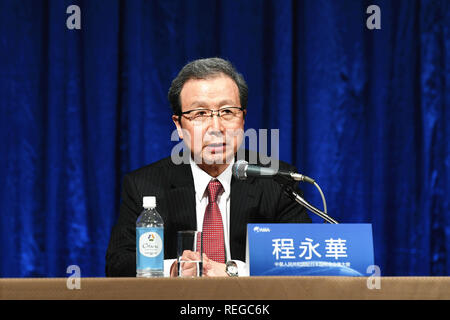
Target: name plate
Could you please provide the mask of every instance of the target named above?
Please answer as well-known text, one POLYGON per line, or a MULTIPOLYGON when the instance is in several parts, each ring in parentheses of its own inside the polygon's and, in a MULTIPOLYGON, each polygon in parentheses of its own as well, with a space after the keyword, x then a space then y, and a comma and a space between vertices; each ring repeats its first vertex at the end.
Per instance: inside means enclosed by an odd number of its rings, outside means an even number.
POLYGON ((374 264, 372 229, 372 224, 247 224, 247 260, 251 276, 289 276, 293 275, 314 276, 367 276, 367 268, 374 264))

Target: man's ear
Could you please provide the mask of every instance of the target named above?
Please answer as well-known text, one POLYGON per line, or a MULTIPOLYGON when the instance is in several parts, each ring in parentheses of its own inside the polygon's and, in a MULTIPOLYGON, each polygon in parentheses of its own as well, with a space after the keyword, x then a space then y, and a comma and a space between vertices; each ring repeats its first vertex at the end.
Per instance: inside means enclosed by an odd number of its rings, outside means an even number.
POLYGON ((183 139, 183 131, 181 125, 181 117, 180 117, 176 115, 172 115, 172 119, 177 129, 178 135, 180 139, 183 139))

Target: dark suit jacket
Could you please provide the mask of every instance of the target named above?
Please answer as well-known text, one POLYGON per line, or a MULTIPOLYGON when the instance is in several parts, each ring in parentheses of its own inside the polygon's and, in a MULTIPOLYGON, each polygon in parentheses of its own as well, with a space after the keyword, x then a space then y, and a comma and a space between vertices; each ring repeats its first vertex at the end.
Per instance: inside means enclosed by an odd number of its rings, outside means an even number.
MULTIPOLYGON (((136 240, 135 235, 136 221, 142 210, 142 196, 156 196, 157 209, 164 221, 164 259, 176 258, 176 232, 182 230, 196 230, 196 213, 195 190, 190 164, 175 165, 169 157, 141 168, 124 176, 122 191, 122 198, 118 220, 112 231, 106 257, 106 276, 136 276, 136 240)), ((270 179, 261 179, 249 178, 245 180, 238 180, 233 177, 231 181, 230 210, 230 247, 232 259, 245 261, 246 233, 247 223, 266 223, 289 222, 303 223, 311 221, 305 209, 287 197, 283 192, 279 184, 270 179)), ((295 167, 280 161, 280 169, 296 171, 295 167)))

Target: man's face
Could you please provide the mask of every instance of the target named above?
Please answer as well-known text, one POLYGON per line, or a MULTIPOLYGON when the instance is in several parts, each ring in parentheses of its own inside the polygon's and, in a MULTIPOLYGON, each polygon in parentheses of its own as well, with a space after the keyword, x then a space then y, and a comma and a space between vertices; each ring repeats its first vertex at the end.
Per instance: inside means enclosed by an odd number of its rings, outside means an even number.
MULTIPOLYGON (((240 145, 242 141, 244 125, 244 112, 240 111, 238 117, 231 121, 226 121, 218 117, 216 113, 212 118, 208 118, 200 123, 188 119, 189 115, 180 117, 180 121, 178 121, 178 116, 173 116, 173 120, 177 128, 179 136, 191 150, 191 155, 196 163, 211 164, 224 164, 230 162, 240 145)), ((204 109, 217 110, 226 106, 240 107, 239 91, 237 86, 233 80, 227 76, 223 75, 219 75, 214 77, 206 79, 192 79, 187 81, 181 90, 180 97, 182 112, 199 109, 204 109)))

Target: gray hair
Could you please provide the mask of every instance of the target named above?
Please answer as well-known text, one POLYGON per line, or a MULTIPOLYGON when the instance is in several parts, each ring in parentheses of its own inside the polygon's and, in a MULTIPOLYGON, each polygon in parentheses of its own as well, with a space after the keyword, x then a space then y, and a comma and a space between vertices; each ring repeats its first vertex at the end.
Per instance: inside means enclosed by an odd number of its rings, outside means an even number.
POLYGON ((185 65, 174 80, 173 80, 168 93, 168 98, 174 115, 180 116, 182 111, 180 96, 181 91, 184 85, 188 80, 195 79, 206 79, 218 76, 223 74, 231 78, 236 84, 238 88, 241 107, 245 109, 247 108, 248 88, 246 83, 242 75, 236 71, 232 64, 228 61, 220 58, 209 58, 205 59, 200 59, 192 61, 185 65))

